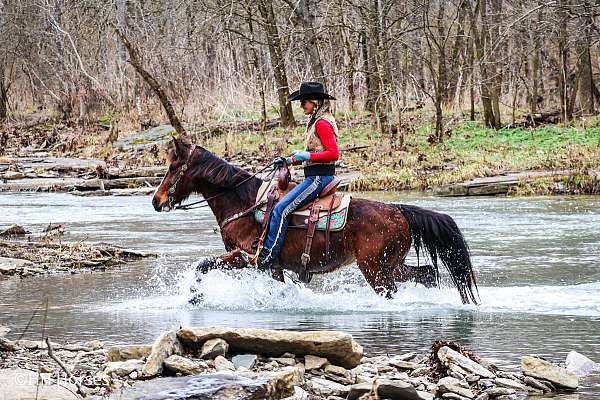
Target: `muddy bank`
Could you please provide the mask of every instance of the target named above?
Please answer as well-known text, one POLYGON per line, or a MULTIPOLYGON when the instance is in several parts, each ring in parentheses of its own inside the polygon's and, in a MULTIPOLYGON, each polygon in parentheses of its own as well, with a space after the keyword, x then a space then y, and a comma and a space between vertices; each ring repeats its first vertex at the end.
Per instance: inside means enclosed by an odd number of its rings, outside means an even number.
POLYGON ((14 384, 0 386, 3 395, 15 400, 25 399, 37 384, 55 400, 89 398, 133 399, 144 398, 177 399, 228 399, 234 394, 237 399, 369 399, 428 400, 436 398, 461 400, 468 399, 515 399, 530 395, 549 395, 559 392, 577 392, 580 377, 599 367, 594 362, 575 352, 570 353, 564 367, 533 356, 522 356, 520 373, 502 370, 456 343, 436 341, 427 354, 411 353, 373 357, 363 354, 363 348, 347 334, 335 331, 317 331, 305 332, 205 327, 164 331, 152 344, 106 347, 98 340, 74 344, 63 344, 32 340, 0 338, 0 381, 14 384), (27 380, 38 373, 42 383, 27 380))

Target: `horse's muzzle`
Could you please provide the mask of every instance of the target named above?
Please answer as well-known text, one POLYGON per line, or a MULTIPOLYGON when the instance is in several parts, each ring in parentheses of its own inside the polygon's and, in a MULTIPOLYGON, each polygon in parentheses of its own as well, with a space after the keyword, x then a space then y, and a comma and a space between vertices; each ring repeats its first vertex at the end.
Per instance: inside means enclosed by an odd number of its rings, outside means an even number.
POLYGON ((163 211, 164 206, 156 196, 155 195, 152 199, 152 205, 154 208, 154 210, 159 212, 163 211))

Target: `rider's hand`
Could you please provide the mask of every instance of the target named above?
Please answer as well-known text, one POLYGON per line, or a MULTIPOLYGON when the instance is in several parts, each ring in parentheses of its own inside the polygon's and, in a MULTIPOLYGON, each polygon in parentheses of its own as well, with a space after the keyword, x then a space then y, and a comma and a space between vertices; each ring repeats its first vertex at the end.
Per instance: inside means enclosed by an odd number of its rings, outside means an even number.
POLYGON ((276 167, 282 166, 285 163, 291 164, 291 161, 290 161, 284 157, 280 156, 278 156, 273 159, 271 164, 275 166, 276 167))
POLYGON ((310 154, 308 151, 300 150, 294 150, 292 156, 294 160, 299 161, 309 161, 310 159, 310 154))

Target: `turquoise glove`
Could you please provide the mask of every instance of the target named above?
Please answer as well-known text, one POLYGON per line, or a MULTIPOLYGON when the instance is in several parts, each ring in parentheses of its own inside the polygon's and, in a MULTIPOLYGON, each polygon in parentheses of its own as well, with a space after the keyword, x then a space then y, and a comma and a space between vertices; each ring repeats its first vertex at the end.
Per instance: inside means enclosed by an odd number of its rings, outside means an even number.
POLYGON ((300 161, 306 161, 310 160, 310 153, 307 151, 299 150, 295 150, 294 152, 293 150, 292 156, 295 160, 300 161))

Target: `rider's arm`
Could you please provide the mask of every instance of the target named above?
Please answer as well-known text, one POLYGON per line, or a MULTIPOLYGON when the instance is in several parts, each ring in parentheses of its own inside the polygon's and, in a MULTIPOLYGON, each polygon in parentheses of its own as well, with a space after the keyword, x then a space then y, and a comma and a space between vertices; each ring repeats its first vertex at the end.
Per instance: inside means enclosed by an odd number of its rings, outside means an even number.
POLYGON ((324 148, 324 151, 318 152, 310 153, 310 161, 315 162, 325 163, 337 161, 339 157, 339 151, 333 127, 328 121, 321 119, 316 122, 316 132, 324 148))

